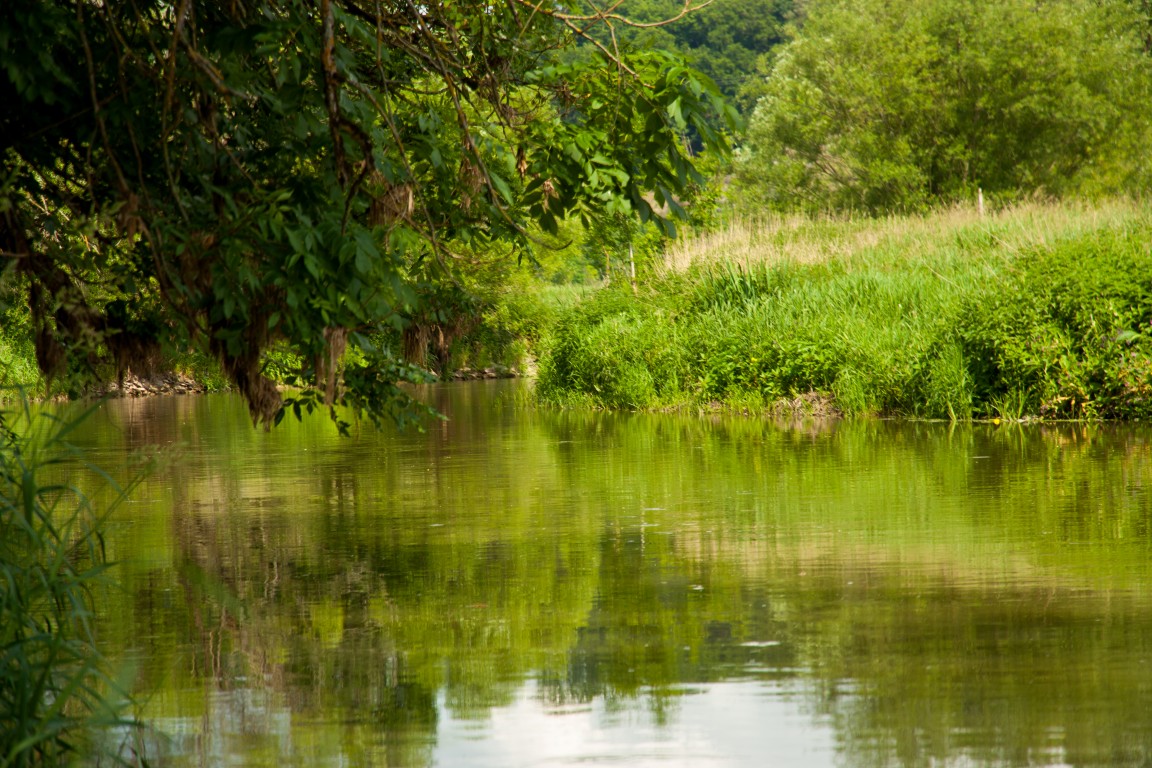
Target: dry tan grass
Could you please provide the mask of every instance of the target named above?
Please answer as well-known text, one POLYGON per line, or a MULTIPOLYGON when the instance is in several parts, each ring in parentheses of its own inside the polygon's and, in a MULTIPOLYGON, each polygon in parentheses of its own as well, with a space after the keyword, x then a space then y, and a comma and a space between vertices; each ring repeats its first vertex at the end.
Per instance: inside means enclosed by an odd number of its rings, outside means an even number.
POLYGON ((955 206, 920 216, 895 216, 883 218, 817 218, 772 214, 753 220, 736 220, 719 230, 676 243, 667 250, 663 267, 668 271, 681 272, 692 266, 726 265, 747 267, 781 263, 818 263, 833 260, 873 259, 881 253, 884 259, 946 257, 964 237, 994 242, 1007 253, 1045 245, 1103 227, 1115 226, 1148 217, 1145 206, 1136 201, 1120 199, 1089 203, 1065 202, 1028 202, 981 215, 975 206, 955 206))

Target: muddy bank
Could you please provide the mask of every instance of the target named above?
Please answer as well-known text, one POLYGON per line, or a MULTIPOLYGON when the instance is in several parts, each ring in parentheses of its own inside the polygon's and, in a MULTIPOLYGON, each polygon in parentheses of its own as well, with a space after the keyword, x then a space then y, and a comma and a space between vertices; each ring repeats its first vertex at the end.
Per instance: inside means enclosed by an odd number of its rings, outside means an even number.
POLYGON ((121 381, 111 383, 94 391, 93 395, 97 397, 138 397, 164 395, 198 394, 208 391, 208 387, 183 374, 169 372, 148 377, 143 377, 132 374, 125 375, 121 381))
MULTIPOLYGON (((165 373, 147 377, 130 374, 125 376, 123 382, 113 382, 103 387, 97 388, 92 394, 98 397, 138 397, 164 395, 197 394, 209 391, 209 387, 188 376, 177 373, 165 373)), ((448 380, 462 381, 470 380, 517 378, 524 375, 516 369, 501 365, 497 365, 479 369, 464 368, 454 371, 448 380)))

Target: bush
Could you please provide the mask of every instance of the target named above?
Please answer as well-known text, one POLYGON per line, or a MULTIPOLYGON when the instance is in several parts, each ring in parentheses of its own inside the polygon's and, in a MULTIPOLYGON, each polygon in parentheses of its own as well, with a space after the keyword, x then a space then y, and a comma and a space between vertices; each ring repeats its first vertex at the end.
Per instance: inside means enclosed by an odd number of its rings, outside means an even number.
POLYGON ((564 399, 565 393, 587 396, 604 406, 616 408, 636 408, 653 407, 663 402, 680 399, 686 366, 673 311, 657 302, 664 297, 652 296, 650 301, 637 301, 625 286, 614 286, 605 289, 569 312, 554 329, 541 361, 538 389, 545 398, 564 399))
POLYGON ((1130 228, 1093 235, 1022 255, 998 284, 985 286, 967 298, 957 318, 956 333, 974 388, 974 398, 992 416, 1004 407, 1046 417, 1095 418, 1145 418, 1152 415, 1152 261, 1146 228, 1130 228))
POLYGON ((36 363, 30 318, 26 309, 18 300, 17 292, 11 285, 7 285, 0 281, 0 385, 18 385, 30 387, 39 382, 40 376, 36 363))

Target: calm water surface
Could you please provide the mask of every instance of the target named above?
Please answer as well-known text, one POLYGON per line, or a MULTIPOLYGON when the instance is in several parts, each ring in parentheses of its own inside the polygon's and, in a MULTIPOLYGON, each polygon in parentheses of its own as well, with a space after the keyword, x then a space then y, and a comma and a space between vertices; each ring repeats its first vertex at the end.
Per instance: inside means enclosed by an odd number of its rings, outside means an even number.
POLYGON ((155 726, 154 763, 173 766, 1035 766, 1152 766, 1152 432, 1143 427, 946 425, 869 422, 780 426, 753 419, 547 411, 521 407, 522 383, 481 383, 430 388, 425 394, 448 418, 421 433, 364 433, 342 440, 323 418, 265 433, 252 429, 238 399, 213 396, 111 402, 102 408, 80 440, 108 467, 151 445, 164 446, 166 462, 116 515, 107 541, 126 588, 103 599, 103 636, 134 669, 146 719, 155 726))

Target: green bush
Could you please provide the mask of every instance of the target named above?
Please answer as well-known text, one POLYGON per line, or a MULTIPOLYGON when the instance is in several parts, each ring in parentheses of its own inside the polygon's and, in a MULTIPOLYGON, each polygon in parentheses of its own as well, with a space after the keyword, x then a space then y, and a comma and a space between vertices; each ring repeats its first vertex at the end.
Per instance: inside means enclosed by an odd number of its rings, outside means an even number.
POLYGON ((603 290, 592 299, 573 308, 553 331, 541 362, 538 387, 547 399, 562 400, 567 394, 588 396, 601 405, 616 408, 645 408, 681 398, 683 377, 686 370, 674 315, 667 306, 635 299, 623 285, 603 290))
POLYGON ((975 399, 989 415, 997 415, 995 405, 1009 400, 1026 413, 1048 417, 1095 418, 1145 418, 1152 415, 1152 260, 1149 250, 1147 228, 1130 228, 1093 235, 1023 254, 998 284, 985 286, 967 298, 957 318, 956 336, 963 350, 974 387, 975 399))
POLYGON ((33 337, 29 315, 24 305, 20 303, 18 293, 13 286, 0 282, 0 385, 33 387, 39 380, 40 376, 36 363, 33 345, 33 337))

